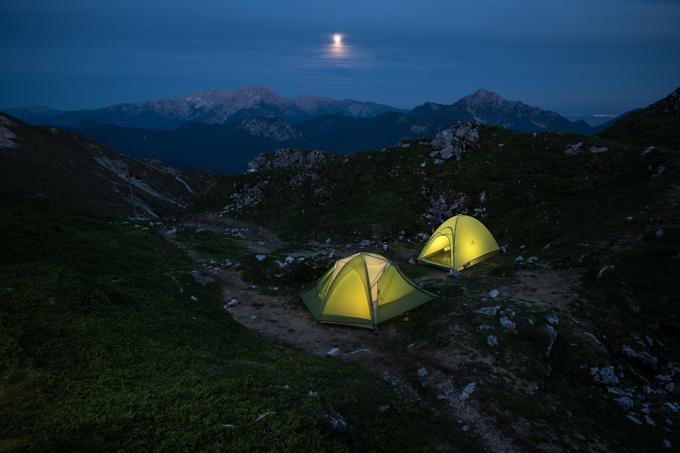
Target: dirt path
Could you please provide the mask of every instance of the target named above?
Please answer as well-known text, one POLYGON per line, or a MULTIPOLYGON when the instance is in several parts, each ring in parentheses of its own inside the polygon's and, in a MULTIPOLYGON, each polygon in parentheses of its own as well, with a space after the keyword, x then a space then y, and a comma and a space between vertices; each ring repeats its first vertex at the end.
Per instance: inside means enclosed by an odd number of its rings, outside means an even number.
MULTIPOLYGON (((207 269, 202 265, 209 260, 165 232, 163 236, 197 262, 205 272, 220 281, 225 302, 236 299, 239 303, 228 308, 234 319, 251 329, 276 339, 300 350, 322 357, 333 348, 339 348, 340 352, 336 358, 357 363, 375 373, 388 382, 399 392, 414 401, 423 404, 440 413, 443 408, 448 418, 456 428, 473 433, 488 450, 505 452, 522 451, 511 438, 509 429, 498 427, 493 417, 483 412, 480 403, 463 395, 467 382, 453 381, 446 370, 452 359, 447 357, 448 364, 439 364, 435 355, 420 353, 417 348, 402 348, 397 350, 389 343, 396 327, 388 323, 377 332, 366 329, 317 323, 303 304, 290 302, 287 297, 278 297, 260 293, 242 280, 240 272, 229 269, 207 269)), ((265 244, 245 241, 251 250, 267 252, 284 244, 271 234, 258 234, 257 238, 267 237, 265 244)), ((222 230, 226 224, 221 218, 212 226, 222 230)), ((201 220, 200 225, 205 228, 207 222, 201 220)), ((199 225, 188 222, 185 226, 199 225)))

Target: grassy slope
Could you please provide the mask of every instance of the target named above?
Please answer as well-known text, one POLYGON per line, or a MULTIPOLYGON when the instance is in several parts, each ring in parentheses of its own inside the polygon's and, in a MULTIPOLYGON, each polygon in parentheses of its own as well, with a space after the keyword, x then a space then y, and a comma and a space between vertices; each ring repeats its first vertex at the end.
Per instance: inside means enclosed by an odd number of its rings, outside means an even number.
POLYGON ((465 448, 467 443, 439 425, 431 415, 395 395, 388 385, 358 367, 330 359, 309 357, 240 327, 223 308, 217 285, 199 286, 188 276, 193 264, 148 229, 53 213, 43 208, 4 204, 0 205, 0 374, 0 449, 41 450, 158 449, 323 450, 392 450, 396 448, 429 449, 436 447, 465 448), (345 433, 331 429, 326 415, 338 412, 349 422, 345 433), (270 410, 276 412, 258 423, 255 417, 270 410), (378 405, 391 405, 386 413, 377 412, 378 405), (304 396, 310 390, 319 392, 318 398, 304 396))

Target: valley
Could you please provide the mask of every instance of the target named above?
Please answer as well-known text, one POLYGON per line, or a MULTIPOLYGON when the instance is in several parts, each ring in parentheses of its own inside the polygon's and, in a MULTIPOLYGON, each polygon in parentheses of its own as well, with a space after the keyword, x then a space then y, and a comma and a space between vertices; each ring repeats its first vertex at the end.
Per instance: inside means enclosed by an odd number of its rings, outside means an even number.
POLYGON ((59 129, 37 128, 3 115, 3 144, 0 288, 0 449, 39 450, 54 448, 72 450, 152 448, 198 450, 310 450, 573 451, 657 451, 680 444, 678 273, 680 269, 679 91, 617 122, 598 135, 521 131, 471 122, 448 122, 426 136, 396 139, 384 149, 344 154, 290 147, 250 159, 246 174, 179 171, 155 161, 129 158, 91 140, 59 129), (378 253, 395 262, 416 284, 438 295, 436 299, 379 326, 378 331, 317 323, 299 298, 337 259, 359 251, 378 253), (418 264, 414 260, 439 220, 461 212, 481 219, 502 246, 502 254, 461 272, 450 273, 418 264), (135 174, 135 207, 148 206, 153 213, 131 219, 125 162, 135 174), (21 177, 39 169, 44 178, 21 177))

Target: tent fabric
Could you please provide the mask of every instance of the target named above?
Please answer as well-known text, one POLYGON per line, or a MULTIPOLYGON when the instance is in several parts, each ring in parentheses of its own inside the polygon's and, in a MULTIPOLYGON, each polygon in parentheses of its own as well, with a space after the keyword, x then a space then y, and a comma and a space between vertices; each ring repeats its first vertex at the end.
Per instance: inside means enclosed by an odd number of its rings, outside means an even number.
POLYGON ((465 215, 456 215, 446 221, 437 228, 423 248, 418 258, 419 262, 451 270, 461 270, 478 263, 498 253, 499 249, 498 244, 491 233, 478 219, 465 215))
POLYGON ((396 264, 379 255, 370 253, 358 253, 337 261, 317 282, 315 286, 300 295, 314 317, 321 322, 344 324, 372 328, 383 322, 433 299, 435 295, 419 288, 401 273, 396 264))

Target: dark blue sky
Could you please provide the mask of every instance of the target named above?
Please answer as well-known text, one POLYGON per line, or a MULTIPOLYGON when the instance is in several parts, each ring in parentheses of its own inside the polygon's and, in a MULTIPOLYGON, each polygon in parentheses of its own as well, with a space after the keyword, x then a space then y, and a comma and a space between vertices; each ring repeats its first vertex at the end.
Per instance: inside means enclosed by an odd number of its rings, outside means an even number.
POLYGON ((321 0, 195 0, 191 1, 1 0, 0 13, 0 107, 39 104, 65 109, 86 108, 164 96, 175 97, 194 90, 217 87, 231 89, 254 84, 268 85, 286 98, 305 93, 382 102, 408 108, 427 100, 450 103, 482 86, 505 96, 566 114, 593 113, 618 113, 652 102, 680 84, 680 0, 479 0, 475 1, 321 0), (343 49, 334 53, 331 43, 333 32, 344 34, 343 49))

